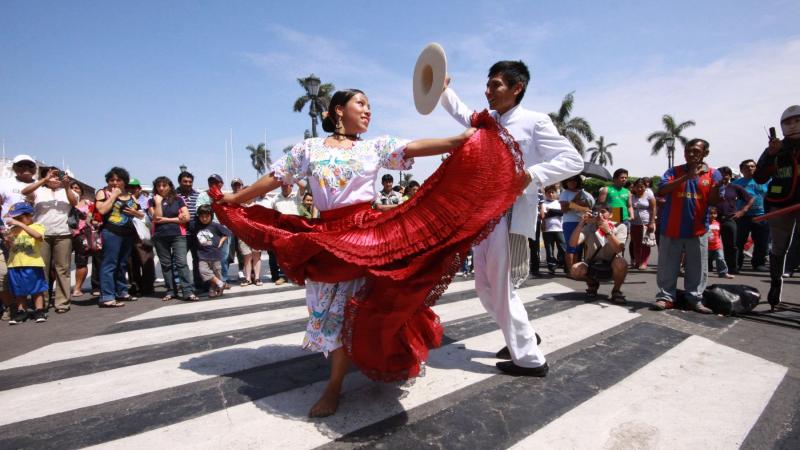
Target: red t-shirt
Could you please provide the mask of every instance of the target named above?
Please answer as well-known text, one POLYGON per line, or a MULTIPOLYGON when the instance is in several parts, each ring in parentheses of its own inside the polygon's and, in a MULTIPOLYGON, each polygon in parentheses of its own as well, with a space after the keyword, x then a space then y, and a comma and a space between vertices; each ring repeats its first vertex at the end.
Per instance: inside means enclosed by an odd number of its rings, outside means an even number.
MULTIPOLYGON (((688 238, 702 236, 708 231, 708 219, 709 197, 712 187, 721 181, 721 174, 716 170, 710 167, 708 172, 697 178, 685 180, 682 184, 665 196, 666 201, 663 207, 660 222, 661 234, 671 238, 688 238)), ((662 178, 660 186, 670 182, 684 175, 687 169, 687 164, 668 169, 662 178)))
POLYGON ((720 233, 720 225, 718 221, 714 220, 710 222, 710 232, 708 243, 708 250, 718 250, 722 248, 722 243, 720 233))

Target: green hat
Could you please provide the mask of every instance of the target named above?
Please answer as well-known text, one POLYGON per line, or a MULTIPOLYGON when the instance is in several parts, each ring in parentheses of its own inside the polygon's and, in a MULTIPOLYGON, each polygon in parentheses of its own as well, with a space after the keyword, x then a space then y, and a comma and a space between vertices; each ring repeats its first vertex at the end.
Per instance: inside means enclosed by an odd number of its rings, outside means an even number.
POLYGON ((129 182, 128 181, 128 186, 133 186, 140 187, 141 185, 140 181, 136 178, 131 178, 129 182))

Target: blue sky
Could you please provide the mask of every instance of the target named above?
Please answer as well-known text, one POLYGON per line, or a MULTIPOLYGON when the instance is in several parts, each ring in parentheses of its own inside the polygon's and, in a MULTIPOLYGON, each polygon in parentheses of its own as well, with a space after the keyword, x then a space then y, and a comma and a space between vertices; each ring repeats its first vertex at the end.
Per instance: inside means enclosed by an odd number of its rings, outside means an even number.
MULTIPOLYGON (((530 67, 534 78, 523 103, 530 110, 555 111, 566 92, 576 91, 575 114, 586 118, 606 141, 619 143, 614 150, 615 167, 626 167, 635 175, 663 173, 665 156, 651 157, 645 137, 660 126, 661 114, 672 113, 679 121, 693 119, 699 124, 687 133, 711 140, 711 163, 734 165, 747 156, 757 156, 765 141, 763 126, 776 126, 783 108, 800 102, 800 28, 800 1, 551 2, 489 2, 375 1, 299 2, 156 2, 88 1, 56 2, 4 0, 0 5, 0 136, 5 142, 6 154, 28 153, 55 165, 64 161, 78 177, 99 187, 111 165, 122 165, 145 183, 162 174, 174 177, 183 163, 202 181, 211 172, 225 173, 225 145, 233 131, 233 173, 251 183, 256 178, 244 146, 266 140, 276 158, 284 147, 300 140, 311 122, 307 114, 290 111, 295 98, 304 93, 295 80, 312 72, 337 86, 364 88, 373 105, 373 121, 367 137, 387 134, 416 138, 455 134, 461 130, 440 108, 427 117, 416 114, 411 96, 411 75, 418 52, 429 42, 437 41, 446 49, 454 90, 476 110, 487 106, 482 95, 487 68, 498 59, 523 59, 530 67)), ((422 180, 436 168, 438 158, 418 160, 414 175, 422 180)))

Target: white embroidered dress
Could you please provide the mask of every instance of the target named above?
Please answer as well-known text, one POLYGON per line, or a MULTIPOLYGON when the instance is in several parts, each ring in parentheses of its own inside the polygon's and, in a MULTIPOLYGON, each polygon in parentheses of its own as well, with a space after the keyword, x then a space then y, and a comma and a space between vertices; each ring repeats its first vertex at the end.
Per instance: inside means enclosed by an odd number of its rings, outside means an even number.
MULTIPOLYGON (((350 149, 332 148, 324 144, 325 138, 312 138, 295 145, 289 153, 272 165, 272 175, 288 185, 300 179, 308 178, 315 205, 320 211, 324 211, 372 201, 375 195, 374 183, 381 168, 392 170, 409 170, 413 164, 413 159, 404 159, 404 150, 408 141, 386 136, 373 139, 356 141, 350 149)), ((364 278, 335 283, 323 283, 306 280, 306 299, 310 315, 302 347, 328 354, 342 346, 341 333, 344 317, 344 307, 347 299, 355 295, 364 285, 364 278)))

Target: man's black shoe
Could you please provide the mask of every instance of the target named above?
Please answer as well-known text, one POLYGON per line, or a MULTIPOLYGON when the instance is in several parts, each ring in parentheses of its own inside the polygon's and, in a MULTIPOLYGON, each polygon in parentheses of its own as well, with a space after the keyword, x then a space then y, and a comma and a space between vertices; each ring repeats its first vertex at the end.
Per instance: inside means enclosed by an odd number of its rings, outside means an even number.
POLYGON ((546 363, 541 366, 531 368, 519 366, 510 361, 503 361, 496 363, 496 367, 503 372, 512 375, 538 377, 546 377, 549 371, 549 365, 546 363))
MULTIPOLYGON (((507 346, 505 346, 499 351, 495 355, 497 359, 511 360, 511 357, 510 352, 507 346)), ((541 337, 537 334, 539 333, 535 333, 536 337, 537 344, 538 346, 541 342, 541 337)))

